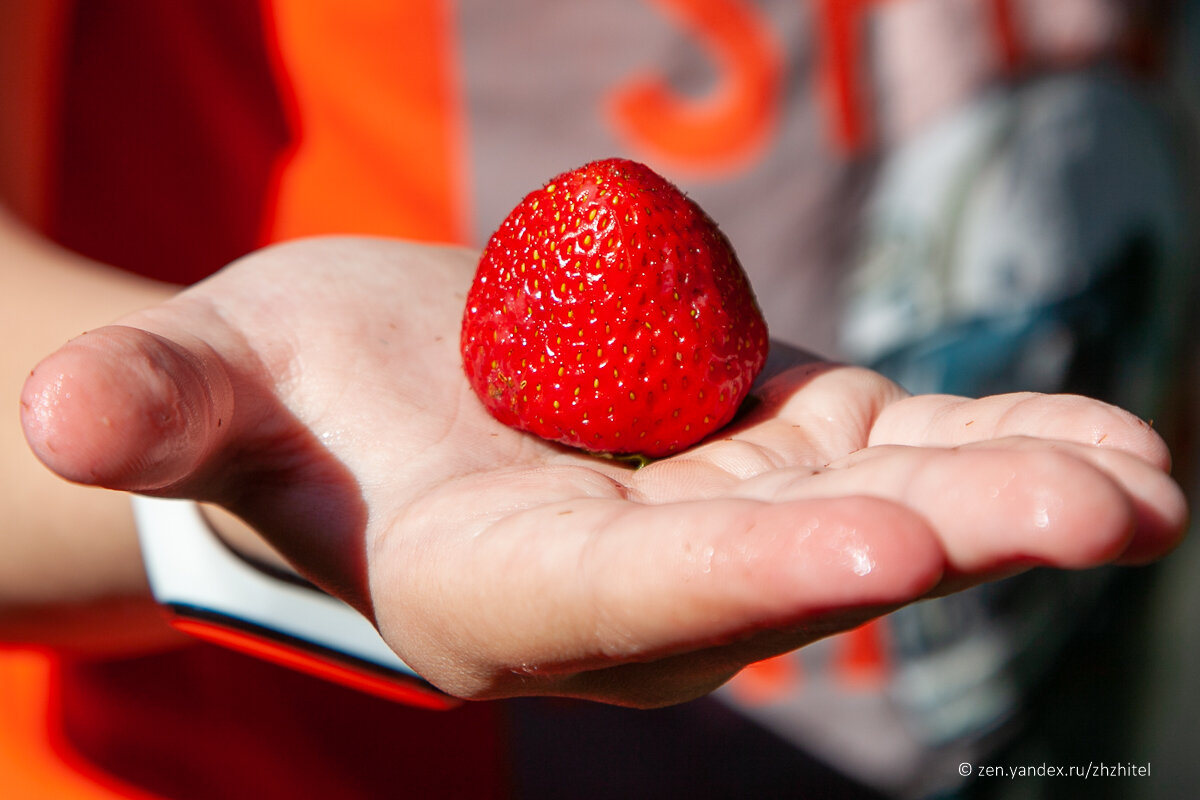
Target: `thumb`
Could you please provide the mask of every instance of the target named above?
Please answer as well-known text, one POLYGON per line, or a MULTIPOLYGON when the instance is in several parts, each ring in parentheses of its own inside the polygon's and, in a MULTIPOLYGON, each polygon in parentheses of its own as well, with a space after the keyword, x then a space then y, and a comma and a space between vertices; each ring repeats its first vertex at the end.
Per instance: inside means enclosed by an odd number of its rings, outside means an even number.
POLYGON ((188 347, 149 332, 130 327, 111 326, 81 335, 42 361, 27 378, 21 397, 21 418, 26 438, 38 458, 60 476, 75 482, 122 490, 167 493, 194 476, 227 433, 233 406, 233 387, 223 362, 209 347, 199 344, 188 347))

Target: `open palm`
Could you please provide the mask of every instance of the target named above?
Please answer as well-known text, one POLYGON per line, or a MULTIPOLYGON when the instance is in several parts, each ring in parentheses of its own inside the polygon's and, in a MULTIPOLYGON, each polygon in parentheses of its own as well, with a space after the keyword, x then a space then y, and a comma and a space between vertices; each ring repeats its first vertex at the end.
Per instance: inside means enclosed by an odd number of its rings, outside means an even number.
POLYGON ((1167 449, 1147 425, 1116 408, 1079 397, 1016 395, 989 398, 911 397, 879 375, 777 349, 768 372, 737 421, 698 447, 640 469, 558 447, 495 423, 472 394, 459 366, 458 327, 476 256, 467 251, 368 239, 325 239, 272 248, 245 259, 167 303, 75 340, 40 364, 26 385, 22 411, 29 442, 50 468, 79 483, 218 502, 249 522, 305 575, 366 613, 405 661, 450 693, 468 697, 562 694, 644 706, 680 701, 711 690, 751 661, 793 649, 912 601, 1041 564, 1073 568, 1158 557, 1175 545, 1186 517, 1181 493, 1169 478, 1167 449))

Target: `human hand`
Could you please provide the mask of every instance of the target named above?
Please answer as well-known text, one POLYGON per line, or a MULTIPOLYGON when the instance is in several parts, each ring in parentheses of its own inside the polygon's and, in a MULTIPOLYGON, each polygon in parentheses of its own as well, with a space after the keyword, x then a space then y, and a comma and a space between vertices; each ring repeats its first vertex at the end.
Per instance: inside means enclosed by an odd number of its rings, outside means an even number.
POLYGON ((1186 512, 1181 492, 1165 474, 1169 454, 1151 427, 1110 406, 1078 397, 913 398, 875 373, 817 361, 781 348, 741 418, 701 446, 641 469, 570 451, 499 425, 473 396, 459 366, 457 332, 476 257, 472 252, 374 240, 335 239, 290 244, 251 256, 168 302, 74 340, 36 367, 21 398, 26 435, 39 458, 67 479, 107 487, 216 502, 247 520, 306 576, 367 614, 402 658, 433 683, 463 698, 558 694, 647 707, 681 701, 712 690, 747 663, 804 645, 925 596, 956 590, 1037 564, 1073 568, 1155 559, 1178 542, 1186 512))

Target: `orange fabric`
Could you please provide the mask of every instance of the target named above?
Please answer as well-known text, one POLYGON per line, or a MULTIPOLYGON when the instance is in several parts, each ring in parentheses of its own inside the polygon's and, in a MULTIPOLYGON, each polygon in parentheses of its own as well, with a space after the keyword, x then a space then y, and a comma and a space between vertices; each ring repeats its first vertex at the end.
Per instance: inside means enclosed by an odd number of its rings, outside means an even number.
POLYGON ((0 795, 8 800, 119 800, 152 800, 155 796, 138 790, 94 769, 70 750, 53 722, 59 717, 55 704, 58 663, 53 655, 35 650, 3 649, 0 653, 0 795))
POLYGON ((784 654, 751 664, 742 670, 729 685, 737 700, 748 706, 762 706, 767 705, 794 691, 801 681, 801 663, 793 654, 784 654))
POLYGON ((507 755, 504 746, 501 709, 496 704, 470 703, 453 710, 436 712, 391 702, 221 647, 201 643, 119 660, 62 660, 55 689, 60 713, 53 716, 54 728, 81 758, 128 783, 175 800, 257 800, 262 797, 372 799, 401 793, 410 797, 499 798, 508 796, 507 755))
MULTIPOLYGON (((53 110, 56 93, 56 63, 60 56, 61 39, 67 8, 67 2, 4 4, 0 9, 0 107, 6 115, 0 127, 0 151, 7 156, 0 160, 0 195, 19 215, 35 224, 43 224, 47 201, 45 176, 51 155, 53 110)), ((34 649, 0 647, 0 795, 8 800, 116 800, 120 798, 152 798, 88 768, 87 763, 72 754, 52 722, 58 717, 55 704, 58 661, 52 654, 34 649)))
POLYGON ((840 636, 838 640, 841 645, 832 671, 843 683, 862 688, 880 687, 887 683, 892 667, 889 655, 886 624, 882 619, 875 619, 840 636))
MULTIPOLYGON (((846 688, 867 690, 877 688, 886 684, 893 670, 888 644, 886 623, 881 619, 875 619, 859 627, 831 637, 828 641, 832 649, 829 670, 833 678, 846 688)), ((793 652, 752 664, 740 672, 730 683, 730 689, 739 701, 749 706, 768 705, 796 692, 801 684, 803 677, 801 661, 793 652)))
POLYGON ((1017 22, 1011 0, 990 0, 992 25, 992 30, 1001 65, 1008 75, 1016 75, 1024 64, 1025 54, 1019 36, 1017 22))
POLYGON ((67 0, 45 0, 37 3, 0 3, 0 150, 0 199, 12 208, 18 215, 36 225, 43 224, 46 211, 46 185, 43 179, 52 146, 51 128, 57 64, 60 56, 61 34, 67 8, 67 0))
POLYGON ((872 125, 866 88, 864 56, 865 20, 870 7, 889 0, 819 0, 815 5, 817 39, 821 44, 817 74, 819 92, 825 100, 833 127, 832 136, 834 143, 847 153, 859 152, 871 143, 872 125))
POLYGON ((611 100, 611 112, 619 130, 623 130, 635 146, 663 159, 699 172, 736 166, 759 152, 777 123, 784 68, 782 49, 761 13, 743 0, 655 0, 695 34, 715 59, 719 77, 717 84, 704 99, 680 98, 660 76, 638 76, 615 92, 611 100))
MULTIPOLYGON (((207 692, 268 690, 250 731, 286 723, 288 697, 302 698, 310 716, 325 714, 342 726, 372 721, 394 731, 386 747, 360 732, 324 731, 313 746, 295 730, 280 730, 276 740, 256 735, 253 745, 282 759, 258 770, 258 777, 278 775, 290 754, 311 746, 366 753, 334 752, 330 763, 348 764, 348 774, 329 775, 324 763, 310 767, 309 789, 348 779, 350 796, 367 784, 380 785, 394 765, 420 763, 429 773, 407 777, 406 785, 425 795, 447 785, 457 796, 500 797, 505 781, 495 713, 483 705, 441 715, 380 701, 240 661, 199 646, 177 654, 172 664, 196 671, 173 679, 196 690, 194 696, 158 696, 173 678, 137 664, 128 673, 152 678, 123 696, 121 665, 74 664, 42 650, 0 649, 0 797, 8 799, 152 800, 158 796, 112 776, 118 773, 141 786, 147 774, 160 783, 147 783, 170 795, 152 762, 157 756, 138 754, 141 734, 169 752, 175 741, 200 764, 221 764, 219 779, 235 782, 246 759, 229 762, 212 758, 230 739, 211 738, 211 751, 188 748, 234 713, 226 696, 210 714, 203 703, 207 692), (471 754, 470 766, 447 775, 446 769, 464 757, 458 748, 471 754), (189 702, 197 704, 186 731, 176 727, 189 702), (123 697, 148 698, 136 708, 120 702, 123 697), (365 759, 376 767, 373 773, 353 771, 365 759)), ((454 241, 466 238, 456 79, 452 67, 449 3, 432 0, 358 2, 352 15, 335 2, 261 2, 267 41, 253 40, 272 50, 273 70, 287 97, 293 147, 275 161, 276 169, 260 238, 267 240, 338 231, 454 241)), ((153 81, 122 82, 120 72, 103 72, 112 93, 62 97, 54 70, 28 74, 12 69, 25 82, 4 84, 2 97, 18 107, 27 101, 39 113, 2 132, 21 147, 20 174, 0 176, 23 192, 31 209, 48 204, 52 213, 92 224, 93 197, 74 184, 55 192, 56 177, 77 181, 93 173, 86 168, 64 171, 63 119, 55 109, 68 106, 137 130, 138 113, 165 114, 157 104, 127 100, 153 81), (63 210, 64 196, 81 205, 63 210)), ((48 69, 71 57, 78 68, 79 47, 113 48, 115 28, 160 38, 123 42, 144 56, 143 43, 166 46, 194 65, 207 63, 202 49, 179 47, 229 32, 226 27, 187 24, 158 30, 163 17, 188 20, 187 11, 212 8, 201 4, 161 5, 162 14, 140 15, 128 8, 108 27, 79 27, 80 14, 102 17, 113 8, 60 2, 37 5, 38 17, 16 19, 5 6, 0 21, 18 47, 1 55, 0 65, 25 65, 35 42, 48 69), (77 29, 84 37, 63 46, 77 29)), ((230 132, 228 115, 207 105, 222 96, 190 86, 180 102, 214 114, 197 138, 230 132)), ((208 70, 188 74, 205 77, 204 90, 232 73, 245 82, 245 71, 208 70)), ((145 251, 145 242, 107 233, 126 227, 101 225, 98 233, 145 251)), ((104 161, 93 147, 80 155, 84 168, 104 161)), ((257 193, 224 198, 260 209, 257 193)), ((243 125, 222 146, 240 144, 249 135, 243 125)), ((197 171, 215 171, 212 160, 190 159, 197 171)), ((213 225, 204 241, 226 235, 225 225, 213 225)), ((162 270, 174 269, 174 260, 151 259, 162 270)), ((173 273, 156 277, 177 280, 198 279, 173 273)), ((294 770, 293 781, 306 781, 306 770, 294 770)), ((119 155, 126 156, 138 146, 126 143, 119 155)), ((209 258, 208 272, 225 261, 209 258)), ((172 205, 167 212, 191 218, 172 205)), ((141 63, 122 56, 113 63, 141 63)), ((188 160, 169 168, 188 169, 188 160)))
POLYGON ((201 639, 308 674, 392 701, 430 710, 446 710, 460 706, 461 702, 451 697, 413 685, 351 669, 327 660, 313 656, 302 650, 199 621, 178 619, 171 622, 177 629, 201 639))
POLYGON ((269 59, 261 7, 245 0, 90 0, 74 3, 65 26, 52 134, 54 146, 48 172, 49 213, 43 230, 55 241, 89 257, 141 275, 184 284, 193 283, 260 245, 262 215, 279 155, 291 142, 273 63, 269 59))
POLYGON ((463 242, 466 238, 465 210, 458 83, 454 69, 453 33, 448 3, 441 0, 367 0, 357 3, 354 15, 346 14, 340 0, 315 0, 302 3, 269 3, 264 16, 272 27, 281 83, 290 91, 290 117, 296 141, 279 166, 275 209, 268 216, 263 240, 274 241, 320 233, 376 234, 435 241, 463 242))

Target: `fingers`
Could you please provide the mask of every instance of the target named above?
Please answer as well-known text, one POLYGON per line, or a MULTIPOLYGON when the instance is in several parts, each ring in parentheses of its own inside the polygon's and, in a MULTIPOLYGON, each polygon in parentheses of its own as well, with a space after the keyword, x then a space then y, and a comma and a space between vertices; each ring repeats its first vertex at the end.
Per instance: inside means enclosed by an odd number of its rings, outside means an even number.
POLYGON ((1066 441, 1132 453, 1162 470, 1170 469, 1170 452, 1150 425, 1126 411, 1100 401, 1076 395, 1050 395, 1020 393, 993 396, 975 400, 939 395, 915 396, 892 404, 882 411, 871 431, 869 444, 897 444, 931 447, 949 447, 992 439, 1020 436, 1066 441))
MULTIPOLYGON (((1187 509, 1182 490, 1165 473, 1172 463, 1166 445, 1149 424, 1120 408, 1082 396, 1023 393, 972 399, 932 395, 907 398, 884 409, 871 433, 870 443, 942 448, 965 446, 980 448, 993 441, 995 447, 1031 453, 1050 450, 1075 459, 1105 475, 1125 496, 1131 512, 1130 533, 1126 547, 1116 558, 1120 563, 1142 563, 1165 554, 1177 544, 1186 525, 1187 509)), ((1066 497, 1077 503, 1091 501, 1087 489, 1089 478, 1083 477, 1077 485, 1068 484, 1066 497)), ((1080 465, 1067 462, 1073 475, 1080 465)))
POLYGON ((820 464, 864 447, 881 413, 908 395, 902 388, 878 373, 862 368, 825 362, 812 362, 783 373, 764 384, 755 394, 759 404, 745 420, 727 430, 723 439, 735 438, 778 453, 785 462, 795 463, 802 459, 820 458, 820 464))
MULTIPOLYGON (((1064 442, 1051 442, 1025 437, 1017 437, 990 443, 985 442, 967 446, 973 449, 1015 451, 1034 453, 1049 450, 1071 457, 1096 470, 1112 481, 1129 502, 1132 515, 1132 531, 1127 547, 1113 560, 1123 564, 1140 564, 1162 557, 1178 545, 1187 527, 1188 511, 1186 497, 1180 486, 1158 468, 1123 450, 1064 442)), ((1071 498, 1075 502, 1089 502, 1087 494, 1077 493, 1071 498)))
POLYGON ((938 534, 951 568, 957 572, 985 576, 1011 568, 1039 564, 1070 568, 1094 566, 1123 558, 1138 560, 1164 553, 1178 540, 1187 513, 1179 488, 1161 472, 1133 455, 1062 443, 1054 445, 1025 438, 945 449, 886 446, 870 447, 819 470, 795 469, 766 474, 743 485, 741 492, 766 501, 863 493, 900 503, 924 517, 938 534))
MULTIPOLYGON (((767 628, 803 629, 811 624, 810 641, 840 627, 828 617, 835 611, 860 622, 863 608, 892 608, 922 595, 938 582, 944 565, 940 546, 923 519, 894 504, 874 499, 822 499, 774 504, 742 499, 648 506, 589 496, 525 509, 496 520, 470 538, 449 545, 441 533, 430 533, 422 545, 403 532, 374 554, 373 565, 390 565, 395 571, 372 573, 379 627, 414 667, 457 695, 491 696, 581 691, 576 675, 632 663, 641 664, 738 641, 767 628), (432 592, 458 610, 451 619, 438 615, 414 628, 414 603, 432 592), (464 652, 479 660, 469 667, 460 661, 464 652)), ((719 680, 738 667, 725 661, 693 664, 699 685, 719 680)), ((675 670, 677 692, 692 684, 675 670)))
POLYGON ((37 456, 52 470, 71 481, 111 488, 140 491, 162 490, 192 475, 228 432, 233 411, 233 387, 219 357, 202 347, 187 349, 165 338, 134 328, 112 326, 82 335, 42 361, 26 380, 21 397, 21 417, 27 439, 37 456))
POLYGON ((756 389, 754 407, 734 424, 706 442, 675 457, 652 463, 628 479, 641 499, 652 502, 720 496, 734 490, 739 482, 785 467, 801 465, 822 465, 866 446, 871 429, 882 410, 907 394, 900 387, 877 373, 865 369, 815 361, 782 372, 756 389))

